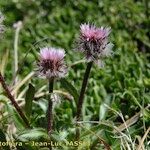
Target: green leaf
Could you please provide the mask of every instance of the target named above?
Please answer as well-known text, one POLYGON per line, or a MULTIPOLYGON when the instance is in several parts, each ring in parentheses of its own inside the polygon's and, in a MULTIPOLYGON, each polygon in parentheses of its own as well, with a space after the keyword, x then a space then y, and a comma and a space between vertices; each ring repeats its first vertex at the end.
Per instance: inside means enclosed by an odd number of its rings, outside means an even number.
POLYGON ((19 134, 18 133, 17 139, 21 141, 25 141, 23 142, 31 140, 35 140, 35 141, 41 138, 48 139, 48 135, 46 131, 47 130, 45 130, 41 128, 33 128, 35 129, 26 130, 19 134))
POLYGON ((102 104, 100 106, 99 115, 99 119, 100 121, 104 119, 105 119, 107 112, 108 108, 104 105, 107 104, 109 106, 110 105, 111 97, 109 95, 105 97, 104 102, 102 102, 102 104))
POLYGON ((81 139, 86 137, 87 136, 91 135, 91 133, 95 133, 95 134, 99 132, 99 131, 105 129, 103 130, 112 131, 112 127, 108 124, 109 125, 104 124, 100 124, 95 126, 94 126, 88 129, 86 129, 86 131, 81 134, 81 139))
POLYGON ((34 98, 35 92, 35 88, 30 82, 29 87, 26 93, 25 102, 25 112, 28 118, 30 118, 32 111, 32 102, 34 98))
POLYGON ((70 83, 65 79, 61 79, 60 81, 62 86, 74 97, 76 104, 79 96, 76 88, 70 83))
POLYGON ((127 90, 123 93, 122 97, 126 96, 124 95, 129 95, 135 104, 141 108, 142 110, 142 107, 139 102, 137 98, 132 94, 133 93, 128 90, 127 90))
MULTIPOLYGON (((6 139, 6 137, 2 130, 0 128, 0 142, 7 142, 6 139)), ((10 150, 9 146, 5 146, 4 145, 3 150, 10 150)))
POLYGON ((14 107, 10 104, 6 105, 7 107, 7 109, 8 113, 13 120, 13 122, 14 122, 16 127, 18 127, 16 128, 20 130, 24 129, 25 125, 22 119, 14 107))

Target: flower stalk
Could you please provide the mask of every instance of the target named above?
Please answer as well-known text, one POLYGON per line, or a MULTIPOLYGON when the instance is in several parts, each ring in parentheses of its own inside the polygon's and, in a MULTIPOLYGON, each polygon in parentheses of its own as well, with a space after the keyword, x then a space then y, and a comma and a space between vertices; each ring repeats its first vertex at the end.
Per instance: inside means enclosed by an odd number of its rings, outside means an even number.
POLYGON ((8 88, 8 86, 7 86, 3 77, 0 71, 0 81, 2 86, 5 91, 7 96, 10 100, 12 104, 15 108, 20 116, 24 122, 27 128, 28 127, 29 129, 30 125, 29 122, 25 115, 22 111, 20 107, 15 100, 10 91, 8 88))
POLYGON ((52 129, 53 117, 52 110, 53 104, 52 100, 51 95, 53 92, 54 82, 54 78, 50 78, 52 79, 49 79, 49 98, 48 102, 47 117, 47 130, 49 134, 51 133, 52 129))
MULTIPOLYGON (((83 80, 81 89, 78 101, 77 108, 77 113, 76 120, 78 124, 79 119, 80 121, 82 106, 83 106, 84 98, 85 93, 88 82, 88 80, 90 73, 93 63, 92 61, 90 62, 88 62, 86 70, 84 75, 84 79, 83 80)), ((79 130, 77 127, 76 132, 76 139, 78 140, 80 133, 79 134, 79 130)))
POLYGON ((87 85, 89 76, 92 66, 93 62, 89 62, 87 65, 86 72, 85 70, 84 78, 82 83, 82 87, 80 93, 79 100, 78 98, 77 111, 77 121, 79 121, 81 116, 81 112, 84 99, 84 95, 86 90, 87 85))

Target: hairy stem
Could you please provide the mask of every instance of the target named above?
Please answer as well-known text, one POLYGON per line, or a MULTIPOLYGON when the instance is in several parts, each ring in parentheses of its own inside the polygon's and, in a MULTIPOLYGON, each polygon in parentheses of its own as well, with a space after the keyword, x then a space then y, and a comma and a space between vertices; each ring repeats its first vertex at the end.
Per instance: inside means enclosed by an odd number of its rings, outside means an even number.
MULTIPOLYGON (((84 95, 86 90, 86 87, 87 85, 90 72, 90 71, 92 67, 93 62, 89 62, 87 65, 86 72, 85 70, 84 78, 82 83, 82 87, 80 93, 79 99, 78 100, 77 109, 77 113, 76 118, 77 122, 80 120, 82 107, 84 99, 84 95)), ((79 131, 77 128, 76 133, 76 138, 80 137, 79 136, 79 131)))
POLYGON ((47 128, 48 133, 50 134, 52 130, 52 116, 53 118, 52 113, 52 105, 53 105, 51 97, 51 93, 53 93, 54 79, 55 78, 51 78, 50 80, 49 78, 49 97, 48 106, 47 115, 47 119, 48 123, 47 128))
POLYGON ((30 127, 28 119, 26 117, 22 111, 20 107, 15 100, 7 86, 3 77, 0 71, 0 81, 2 86, 5 91, 7 96, 10 100, 12 104, 16 109, 20 116, 24 122, 26 126, 26 127, 30 127))

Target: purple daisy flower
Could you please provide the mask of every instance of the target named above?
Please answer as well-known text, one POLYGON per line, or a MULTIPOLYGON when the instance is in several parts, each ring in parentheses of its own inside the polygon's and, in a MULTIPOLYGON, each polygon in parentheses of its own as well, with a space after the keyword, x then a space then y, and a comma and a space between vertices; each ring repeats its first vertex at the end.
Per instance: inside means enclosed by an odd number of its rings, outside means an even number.
POLYGON ((107 28, 103 27, 98 28, 93 25, 87 24, 81 24, 80 27, 80 34, 79 38, 77 42, 78 50, 84 53, 87 60, 90 61, 94 61, 98 62, 98 60, 99 58, 101 63, 101 58, 109 56, 112 54, 112 50, 113 44, 109 42, 108 38, 111 31, 111 28, 107 28))
POLYGON ((67 66, 65 64, 64 59, 65 55, 65 51, 62 49, 57 49, 50 47, 51 48, 45 47, 40 50, 40 58, 38 64, 38 74, 39 76, 48 78, 48 79, 57 77, 60 78, 65 76, 67 72, 67 66))

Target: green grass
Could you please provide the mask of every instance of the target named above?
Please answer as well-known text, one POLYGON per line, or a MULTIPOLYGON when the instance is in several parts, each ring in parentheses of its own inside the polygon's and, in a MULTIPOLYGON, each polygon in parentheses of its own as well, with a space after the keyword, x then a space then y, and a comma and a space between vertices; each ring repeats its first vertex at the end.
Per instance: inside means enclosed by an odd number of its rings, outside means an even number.
MULTIPOLYGON (((139 1, 127 0, 123 1, 119 0, 98 0, 89 1, 87 0, 79 0, 75 1, 71 0, 54 1, 36 0, 38 1, 28 0, 24 1, 10 0, 0 1, 0 8, 5 17, 5 32, 0 40, 0 70, 4 73, 6 81, 15 92, 15 87, 12 86, 14 71, 14 60, 13 47, 15 35, 15 30, 12 25, 19 20, 23 21, 23 26, 20 32, 19 37, 18 51, 19 55, 19 65, 20 71, 18 74, 19 82, 23 80, 30 73, 35 70, 35 63, 37 59, 37 53, 40 47, 46 46, 63 47, 66 51, 66 61, 69 66, 83 59, 83 55, 78 53, 73 50, 75 45, 74 43, 79 31, 79 27, 81 23, 88 22, 93 23, 97 26, 112 26, 111 40, 114 45, 113 49, 114 53, 112 57, 105 60, 105 67, 101 69, 95 64, 91 72, 82 112, 83 120, 80 125, 81 133, 81 140, 91 142, 89 147, 85 145, 80 146, 79 149, 86 149, 99 150, 104 149, 104 145, 100 144, 100 138, 109 144, 112 150, 131 149, 137 149, 150 125, 150 113, 148 108, 150 101, 150 64, 149 23, 147 0, 137 0, 139 1), (118 128, 126 121, 134 116, 137 112, 141 112, 137 119, 131 119, 131 123, 126 122, 127 128, 118 128), (116 128, 121 132, 114 132, 116 128)), ((60 97, 61 101, 55 105, 54 112, 54 132, 52 136, 53 141, 74 140, 75 136, 75 130, 76 98, 80 90, 82 80, 86 65, 84 61, 76 64, 70 68, 66 79, 70 84, 58 81, 55 85, 55 89, 61 91, 60 97), (73 87, 77 89, 77 93, 73 88, 73 87)), ((4 136, 3 133, 10 138, 13 134, 13 139, 17 141, 31 140, 36 141, 47 141, 48 139, 45 134, 46 130, 40 129, 46 127, 45 112, 46 114, 47 99, 46 95, 37 98, 33 102, 32 109, 31 124, 34 128, 33 131, 25 130, 24 125, 19 117, 13 109, 1 87, 0 90, 0 134, 4 136), (8 126, 17 130, 13 133, 8 131, 8 126)), ((27 90, 30 82, 35 88, 35 96, 47 91, 47 81, 33 76, 19 88, 17 100, 24 110, 25 100, 27 90), (38 90, 43 87, 41 91, 38 90)), ((150 137, 147 135, 142 144, 143 150, 148 150, 150 147, 149 143, 150 137)), ((27 149, 43 149, 38 147, 24 146, 27 149)), ((62 149, 78 149, 75 147, 69 147, 67 146, 62 149)), ((2 138, 0 141, 2 141, 6 138, 2 138)))

